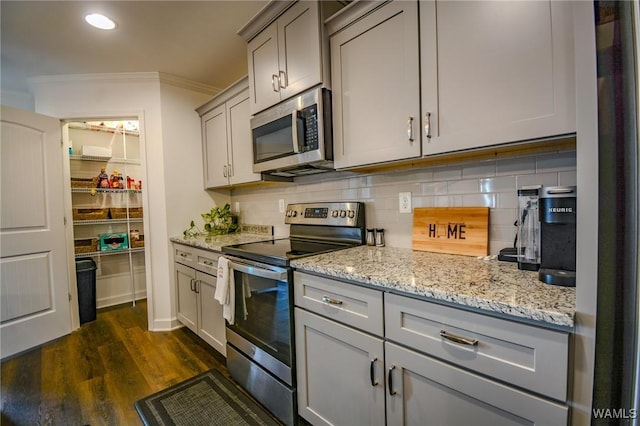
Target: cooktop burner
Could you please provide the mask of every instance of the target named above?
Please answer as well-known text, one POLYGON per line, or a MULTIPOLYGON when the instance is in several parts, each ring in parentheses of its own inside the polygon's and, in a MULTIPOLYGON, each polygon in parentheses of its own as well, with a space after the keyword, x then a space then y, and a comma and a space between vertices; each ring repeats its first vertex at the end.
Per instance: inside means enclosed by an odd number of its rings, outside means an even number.
POLYGON ((239 244, 228 246, 221 248, 223 253, 279 266, 288 266, 290 260, 312 255, 338 250, 354 246, 356 244, 314 241, 285 238, 258 242, 239 244))
POLYGON ((289 204, 285 213, 285 224, 290 224, 290 238, 274 239, 265 241, 232 245, 223 247, 222 252, 226 254, 267 264, 279 266, 288 266, 291 259, 303 257, 338 250, 364 244, 365 222, 365 211, 363 202, 324 202, 314 203, 289 204))

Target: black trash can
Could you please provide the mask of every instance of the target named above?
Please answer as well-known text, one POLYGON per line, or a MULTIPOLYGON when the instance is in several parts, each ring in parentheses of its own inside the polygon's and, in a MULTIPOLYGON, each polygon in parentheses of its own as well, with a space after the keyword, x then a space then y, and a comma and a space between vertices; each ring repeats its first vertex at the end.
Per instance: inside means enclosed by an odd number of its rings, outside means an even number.
POLYGON ((79 258, 75 260, 77 281, 78 303, 80 324, 96 320, 96 264, 91 258, 79 258))

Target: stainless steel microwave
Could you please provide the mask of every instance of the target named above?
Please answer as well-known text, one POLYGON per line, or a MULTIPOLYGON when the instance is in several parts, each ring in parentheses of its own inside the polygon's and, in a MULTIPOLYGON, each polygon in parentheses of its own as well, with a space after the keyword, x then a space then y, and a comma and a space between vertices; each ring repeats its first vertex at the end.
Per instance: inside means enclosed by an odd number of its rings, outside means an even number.
POLYGON ((316 173, 333 169, 333 154, 331 108, 331 93, 328 89, 317 87, 279 104, 254 116, 251 120, 253 151, 253 171, 289 177, 316 173))

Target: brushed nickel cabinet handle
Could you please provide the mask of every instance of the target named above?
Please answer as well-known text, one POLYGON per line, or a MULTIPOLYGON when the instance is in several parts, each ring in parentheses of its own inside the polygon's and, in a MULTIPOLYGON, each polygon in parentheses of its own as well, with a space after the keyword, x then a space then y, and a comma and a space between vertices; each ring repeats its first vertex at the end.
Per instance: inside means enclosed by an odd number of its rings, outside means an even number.
POLYGON ((228 177, 227 165, 224 165, 223 168, 223 177, 228 177))
POLYGON ((203 263, 208 266, 213 266, 214 264, 213 262, 208 260, 204 260, 203 263))
POLYGON ((187 256, 187 254, 185 253, 179 253, 180 256, 184 258, 188 257, 187 256))
POLYGON ((195 292, 195 279, 191 278, 190 281, 190 290, 194 292, 195 292))
POLYGON ((288 87, 288 80, 287 75, 285 71, 280 70, 279 73, 278 79, 280 88, 284 89, 288 87))
POLYGON ((327 303, 335 305, 342 305, 343 303, 343 301, 336 299, 330 298, 329 296, 325 295, 323 295, 322 300, 325 303, 327 303))
POLYGON ((431 135, 431 125, 430 120, 431 122, 431 113, 429 112, 428 111, 425 115, 424 130, 425 136, 429 141, 430 143, 431 135))
POLYGON ((446 339, 456 343, 471 346, 477 346, 479 342, 477 339, 470 339, 448 333, 444 330, 440 330, 440 336, 446 339))
POLYGON ((412 142, 414 141, 413 130, 413 122, 414 118, 413 117, 409 117, 408 119, 407 126, 407 136, 409 141, 412 142))
POLYGON ((277 74, 273 74, 272 77, 272 87, 274 92, 279 92, 280 86, 279 79, 277 74))
POLYGON ((378 383, 375 379, 375 363, 377 360, 377 358, 372 358, 370 364, 370 378, 371 384, 372 386, 376 386, 379 384, 378 383))

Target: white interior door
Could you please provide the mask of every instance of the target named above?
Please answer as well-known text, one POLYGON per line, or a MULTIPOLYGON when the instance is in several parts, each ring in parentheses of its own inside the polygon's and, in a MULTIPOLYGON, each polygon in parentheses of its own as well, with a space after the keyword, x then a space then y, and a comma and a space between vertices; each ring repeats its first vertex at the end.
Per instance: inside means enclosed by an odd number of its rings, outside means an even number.
POLYGON ((3 358, 31 348, 69 333, 71 328, 64 216, 64 196, 61 133, 61 127, 58 119, 2 106, 0 124, 0 288, 0 351, 3 358))

